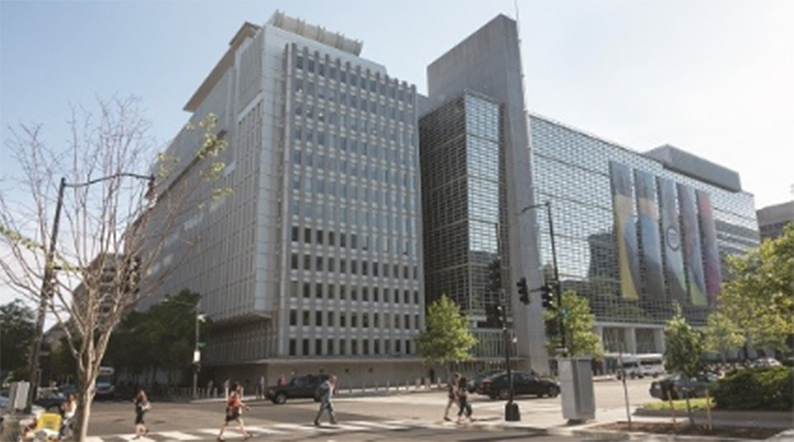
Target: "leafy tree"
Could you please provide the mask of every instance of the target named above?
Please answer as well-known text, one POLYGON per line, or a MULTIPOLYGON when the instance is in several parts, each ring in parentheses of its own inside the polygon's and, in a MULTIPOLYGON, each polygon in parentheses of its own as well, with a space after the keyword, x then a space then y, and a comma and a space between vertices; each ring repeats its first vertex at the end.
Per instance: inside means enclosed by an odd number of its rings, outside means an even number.
POLYGON ((35 318, 33 310, 26 306, 22 301, 17 299, 7 304, 0 306, 0 350, 0 368, 14 372, 15 379, 24 379, 27 374, 27 364, 33 341, 35 325, 35 318))
POLYGON ((459 305, 444 294, 442 297, 429 305, 426 316, 426 328, 418 334, 415 340, 419 354, 424 358, 425 364, 430 365, 440 365, 449 370, 451 362, 471 360, 471 349, 476 345, 477 341, 469 329, 467 318, 461 314, 459 305))
MULTIPOLYGON (((679 373, 683 376, 689 378, 697 376, 705 367, 703 356, 704 350, 700 333, 693 329, 683 315, 680 304, 674 303, 674 316, 666 322, 665 333, 666 346, 664 354, 665 368, 668 372, 679 373)), ((691 409, 689 394, 685 394, 690 423, 694 426, 694 419, 691 409)))
POLYGON ((736 323, 719 308, 709 315, 706 327, 703 331, 704 335, 704 339, 703 343, 705 351, 715 352, 719 353, 724 364, 726 361, 726 353, 730 350, 740 347, 745 342, 743 333, 736 323))
MULTIPOLYGON (((562 308, 555 311, 544 311, 544 319, 555 328, 558 323, 559 317, 563 315, 568 355, 573 356, 599 356, 603 354, 603 349, 600 339, 594 331, 595 316, 591 311, 589 302, 586 298, 579 296, 575 291, 566 291, 562 296, 562 308)), ((561 337, 557 333, 547 339, 547 349, 550 354, 554 354, 556 349, 562 346, 561 337)))
MULTIPOLYGON (((215 186, 223 175, 225 152, 228 145, 217 128, 218 118, 212 114, 205 116, 194 114, 191 123, 197 123, 202 133, 184 134, 194 129, 190 124, 180 136, 180 150, 157 154, 154 140, 148 135, 149 123, 138 109, 138 99, 132 98, 99 100, 95 115, 88 107, 73 111, 69 122, 70 138, 55 150, 46 144, 40 125, 21 125, 19 129, 11 128, 3 161, 15 161, 18 176, 0 181, 0 245, 5 252, 0 258, 0 278, 20 294, 38 305, 36 330, 40 330, 46 315, 52 316, 67 334, 66 343, 77 365, 78 406, 75 419, 75 439, 86 440, 96 380, 111 335, 122 316, 141 300, 151 295, 181 261, 166 264, 160 254, 191 207, 201 208, 207 200, 226 196, 231 190, 215 186), (55 224, 55 201, 59 202, 59 230, 55 224), (155 171, 151 180, 148 171, 155 171)), ((197 243, 196 237, 183 231, 180 237, 184 245, 197 243)))
POLYGON ((732 278, 724 284, 721 300, 726 314, 743 329, 746 335, 755 346, 788 349, 787 339, 794 333, 794 225, 789 225, 784 230, 783 235, 775 239, 763 241, 758 248, 743 256, 729 256, 728 261, 732 278))

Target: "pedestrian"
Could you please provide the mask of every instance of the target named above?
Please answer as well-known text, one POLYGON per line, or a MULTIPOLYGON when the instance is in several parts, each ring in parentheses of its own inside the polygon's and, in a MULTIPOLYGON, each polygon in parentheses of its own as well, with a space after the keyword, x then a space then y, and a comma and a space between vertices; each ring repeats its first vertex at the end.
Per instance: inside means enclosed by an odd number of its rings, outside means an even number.
POLYGON ((151 409, 151 405, 145 392, 142 388, 139 388, 137 394, 133 400, 135 407, 135 411, 136 415, 135 420, 135 434, 134 439, 137 439, 148 434, 148 429, 145 424, 145 414, 151 409))
POLYGON ((245 430, 242 414, 243 409, 247 410, 250 408, 242 401, 239 383, 236 382, 231 385, 231 388, 227 402, 225 419, 224 423, 220 429, 220 433, 217 437, 217 441, 224 441, 223 435, 224 431, 230 422, 235 421, 239 424, 240 430, 245 440, 249 439, 253 436, 245 430))
POLYGON ((336 424, 337 420, 333 406, 333 396, 335 392, 337 383, 337 377, 331 374, 325 381, 321 383, 316 394, 319 398, 321 403, 316 417, 314 421, 314 426, 321 426, 320 420, 325 410, 327 410, 329 415, 331 424, 336 424))
POLYGON ((215 397, 214 392, 213 394, 214 383, 213 379, 209 379, 207 383, 207 397, 215 397))
POLYGON ((257 393, 257 399, 264 399, 266 387, 266 379, 264 375, 261 375, 259 379, 257 393))
POLYGON ((460 374, 456 372, 453 375, 451 380, 448 384, 448 401, 445 409, 444 416, 444 420, 449 421, 451 420, 448 415, 451 408, 453 404, 458 403, 457 394, 458 382, 460 378, 460 374))
POLYGON ((467 377, 460 377, 458 382, 457 393, 457 397, 459 402, 458 423, 461 423, 461 419, 464 414, 471 421, 473 421, 472 416, 472 409, 471 405, 468 401, 468 392, 466 388, 467 381, 467 377))
POLYGON ((61 411, 62 419, 60 431, 60 438, 63 439, 71 435, 74 417, 76 412, 77 403, 76 402, 76 394, 73 393, 66 396, 66 401, 61 406, 61 411))
POLYGON ((277 381, 277 386, 282 386, 286 385, 286 378, 283 373, 282 376, 281 374, 277 381))

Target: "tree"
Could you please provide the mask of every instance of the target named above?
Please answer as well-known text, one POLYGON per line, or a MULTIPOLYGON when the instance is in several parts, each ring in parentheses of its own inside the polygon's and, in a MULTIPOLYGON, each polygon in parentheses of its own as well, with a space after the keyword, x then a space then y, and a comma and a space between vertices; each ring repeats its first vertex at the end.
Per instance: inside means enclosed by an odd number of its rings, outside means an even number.
POLYGON ((418 334, 415 340, 419 354, 423 357, 426 365, 440 365, 449 371, 449 365, 453 362, 471 360, 471 349, 478 343, 469 329, 467 318, 461 314, 459 305, 444 294, 442 297, 429 305, 426 316, 426 328, 418 334))
MULTIPOLYGON (((683 314, 679 303, 674 303, 674 316, 667 322, 664 330, 666 343, 664 355, 665 363, 665 369, 669 372, 678 373, 687 378, 693 378, 704 370, 702 336, 690 326, 683 314)), ((694 425, 694 418, 692 414, 689 395, 684 392, 691 425, 694 425)))
MULTIPOLYGON (((179 264, 179 259, 167 264, 159 253, 171 234, 184 223, 183 215, 190 206, 203 204, 207 198, 219 198, 229 193, 227 189, 217 188, 216 183, 222 176, 226 143, 216 132, 217 117, 194 115, 191 123, 203 129, 202 135, 189 126, 180 136, 179 151, 156 154, 154 141, 146 134, 150 124, 141 116, 137 98, 98 100, 96 115, 87 109, 73 110, 69 123, 70 137, 63 149, 52 149, 47 146, 40 125, 21 125, 18 129, 10 128, 10 139, 5 141, 10 160, 14 161, 20 176, 0 182, 0 247, 4 252, 0 258, 0 276, 19 293, 39 306, 37 323, 49 314, 65 332, 67 347, 76 363, 78 399, 75 436, 79 441, 86 438, 96 380, 111 334, 123 315, 137 303, 156 292, 157 285, 179 264), (60 208, 60 222, 54 222, 55 207, 60 208), (153 180, 146 174, 140 174, 142 168, 153 171, 153 180), (59 223, 61 235, 56 244, 55 234, 59 223), (155 263, 160 270, 154 273, 155 263)), ((187 245, 197 241, 193 235, 179 238, 187 245)))
POLYGON ((730 269, 731 279, 724 284, 721 299, 725 314, 741 327, 753 345, 760 347, 770 347, 789 350, 787 340, 794 332, 794 225, 788 225, 784 230, 783 235, 775 239, 763 241, 758 247, 744 256, 729 256, 728 261, 730 269))
POLYGON ((720 354, 723 364, 726 363, 726 353, 730 350, 738 348, 745 342, 743 333, 736 323, 727 315, 718 308, 708 316, 706 328, 703 330, 704 338, 703 344, 706 351, 715 352, 720 354))
POLYGON ((17 299, 0 307, 0 346, 1 363, 0 370, 14 372, 14 379, 25 379, 27 375, 27 365, 29 354, 33 341, 35 321, 34 312, 21 301, 17 299))
MULTIPOLYGON (((579 296, 575 291, 566 291, 562 297, 562 308, 555 311, 546 310, 543 315, 546 322, 556 328, 561 314, 563 316, 568 352, 569 356, 599 356, 603 354, 603 349, 600 339, 594 330, 595 316, 591 311, 589 302, 586 298, 579 296)), ((547 350, 550 354, 554 354, 557 348, 562 346, 561 338, 558 333, 553 335, 548 333, 547 350)))

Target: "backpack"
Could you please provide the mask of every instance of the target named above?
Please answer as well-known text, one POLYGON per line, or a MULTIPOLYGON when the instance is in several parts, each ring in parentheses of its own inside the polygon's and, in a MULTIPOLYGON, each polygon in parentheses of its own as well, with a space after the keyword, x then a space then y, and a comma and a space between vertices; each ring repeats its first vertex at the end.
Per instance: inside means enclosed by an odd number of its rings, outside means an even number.
POLYGON ((315 399, 320 400, 327 396, 329 392, 329 385, 328 383, 324 381, 316 388, 315 395, 315 399))

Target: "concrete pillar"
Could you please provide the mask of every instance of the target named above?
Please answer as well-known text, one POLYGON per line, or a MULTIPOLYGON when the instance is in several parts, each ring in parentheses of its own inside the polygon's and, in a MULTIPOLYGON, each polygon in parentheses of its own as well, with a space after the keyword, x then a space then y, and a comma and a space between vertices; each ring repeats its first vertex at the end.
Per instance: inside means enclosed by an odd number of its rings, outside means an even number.
POLYGON ((623 331, 624 333, 625 353, 632 354, 636 354, 637 352, 636 338, 635 327, 626 327, 623 331))
POLYGON ((666 348, 664 336, 664 330, 661 328, 654 328, 653 331, 653 336, 654 348, 655 352, 661 353, 663 354, 666 348))

